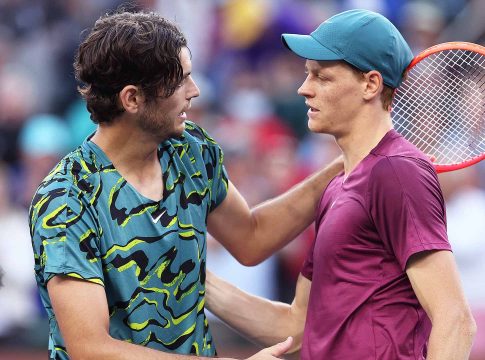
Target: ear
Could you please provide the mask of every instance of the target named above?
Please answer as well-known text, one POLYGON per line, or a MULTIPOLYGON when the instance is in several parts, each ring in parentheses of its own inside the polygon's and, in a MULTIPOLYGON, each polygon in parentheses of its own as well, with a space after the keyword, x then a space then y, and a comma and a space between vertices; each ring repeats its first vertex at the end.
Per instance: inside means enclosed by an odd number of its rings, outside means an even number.
POLYGON ((142 93, 138 87, 133 85, 126 85, 119 93, 119 100, 126 112, 131 113, 136 113, 139 109, 140 104, 145 100, 142 93))
POLYGON ((364 100, 371 100, 377 97, 379 97, 383 89, 384 85, 382 75, 377 70, 372 70, 364 74, 366 81, 366 86, 364 90, 364 100))

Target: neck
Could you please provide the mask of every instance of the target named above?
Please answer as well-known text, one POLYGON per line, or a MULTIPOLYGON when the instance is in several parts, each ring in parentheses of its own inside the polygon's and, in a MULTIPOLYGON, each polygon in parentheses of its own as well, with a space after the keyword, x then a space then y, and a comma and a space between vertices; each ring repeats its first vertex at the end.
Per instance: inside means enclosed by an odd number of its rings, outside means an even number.
POLYGON ((113 124, 105 124, 99 125, 97 131, 90 140, 100 147, 120 173, 124 176, 130 176, 143 177, 147 169, 153 168, 154 164, 159 166, 158 151, 159 141, 149 134, 144 133, 122 121, 118 121, 113 124))
POLYGON ((355 168, 370 152, 380 141, 391 128, 392 130, 392 124, 389 112, 383 110, 383 111, 371 116, 361 116, 358 120, 354 122, 352 129, 347 133, 340 136, 336 136, 336 141, 343 153, 345 176, 346 178, 355 168))

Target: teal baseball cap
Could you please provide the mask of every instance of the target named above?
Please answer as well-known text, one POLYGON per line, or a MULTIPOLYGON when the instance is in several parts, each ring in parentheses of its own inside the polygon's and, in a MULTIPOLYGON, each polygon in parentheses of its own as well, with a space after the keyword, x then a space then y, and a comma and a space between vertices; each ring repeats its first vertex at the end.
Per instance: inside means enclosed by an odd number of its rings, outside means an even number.
POLYGON ((396 89, 401 83, 403 74, 413 58, 411 49, 396 27, 385 17, 372 11, 360 9, 354 9, 334 15, 319 25, 317 29, 309 35, 289 34, 282 34, 282 41, 287 48, 305 59, 321 61, 343 60, 364 72, 375 70, 380 72, 385 84, 396 89))

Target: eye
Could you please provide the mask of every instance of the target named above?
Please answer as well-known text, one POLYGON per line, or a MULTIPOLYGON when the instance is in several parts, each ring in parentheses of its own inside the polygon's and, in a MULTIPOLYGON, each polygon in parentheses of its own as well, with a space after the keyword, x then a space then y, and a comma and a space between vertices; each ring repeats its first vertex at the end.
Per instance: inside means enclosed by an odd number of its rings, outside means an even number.
POLYGON ((317 76, 320 81, 325 82, 329 81, 331 79, 327 76, 322 74, 320 74, 317 76))
POLYGON ((187 80, 190 76, 192 74, 189 74, 185 75, 178 85, 176 86, 180 88, 181 87, 185 84, 187 80))

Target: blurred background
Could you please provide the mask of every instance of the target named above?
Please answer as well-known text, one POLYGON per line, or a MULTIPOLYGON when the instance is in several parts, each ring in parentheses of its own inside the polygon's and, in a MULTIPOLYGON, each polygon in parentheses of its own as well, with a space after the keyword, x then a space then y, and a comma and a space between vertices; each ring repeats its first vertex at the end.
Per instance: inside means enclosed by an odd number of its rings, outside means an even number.
MULTIPOLYGON (((338 12, 353 8, 365 8, 379 12, 386 16, 401 30, 416 54, 424 48, 445 41, 469 41, 485 45, 485 1, 481 0, 216 0, 144 0, 130 3, 129 8, 154 10, 177 23, 188 38, 193 57, 194 77, 203 94, 194 101, 189 117, 204 127, 224 148, 229 176, 250 204, 255 204, 284 191, 335 157, 339 150, 328 136, 309 134, 306 125, 306 105, 295 92, 304 79, 304 61, 284 49, 280 41, 281 32, 309 33, 325 19, 338 12)), ((0 0, 0 266, 4 271, 3 286, 0 290, 0 359, 47 359, 47 319, 38 297, 34 279, 33 262, 27 219, 27 209, 37 185, 62 156, 80 144, 95 128, 77 92, 72 66, 74 52, 81 38, 82 31, 91 27, 99 16, 120 6, 120 0, 0 0)), ((478 323, 485 327, 485 163, 440 177, 447 203, 449 235, 461 273, 465 291, 478 323)), ((294 285, 307 250, 313 238, 313 228, 309 229, 279 253, 257 267, 245 268, 239 265, 213 239, 209 239, 208 268, 248 291, 270 298, 288 302, 293 299, 294 285)), ((211 317, 215 341, 220 355, 244 357, 258 349, 211 317)), ((475 341, 473 360, 485 359, 485 328, 475 341)))

